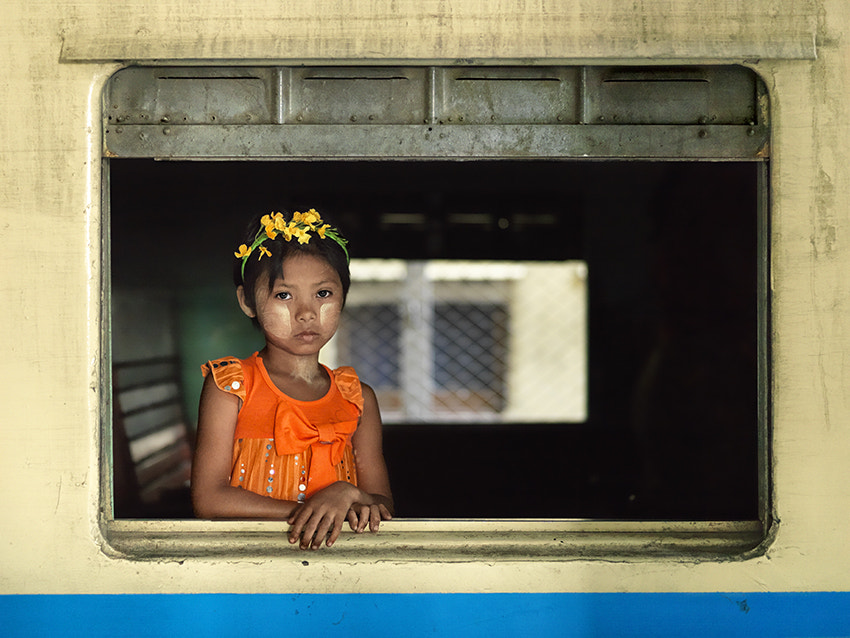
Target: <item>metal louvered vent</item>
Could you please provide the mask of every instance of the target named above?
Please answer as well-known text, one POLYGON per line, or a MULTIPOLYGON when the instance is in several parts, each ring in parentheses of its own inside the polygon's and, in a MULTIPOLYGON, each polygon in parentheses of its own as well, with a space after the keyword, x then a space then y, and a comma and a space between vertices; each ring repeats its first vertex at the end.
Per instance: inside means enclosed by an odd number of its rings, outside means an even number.
POLYGON ((129 67, 113 75, 104 94, 104 155, 113 158, 474 158, 672 158, 763 159, 768 152, 767 93, 762 83, 750 69, 733 66, 679 67, 547 67, 129 67))

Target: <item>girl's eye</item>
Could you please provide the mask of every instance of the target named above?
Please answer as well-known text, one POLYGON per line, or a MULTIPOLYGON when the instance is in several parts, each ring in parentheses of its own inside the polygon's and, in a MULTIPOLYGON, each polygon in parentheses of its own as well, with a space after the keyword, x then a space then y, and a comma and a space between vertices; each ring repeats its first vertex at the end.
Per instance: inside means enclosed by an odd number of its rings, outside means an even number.
POLYGON ((278 299, 285 300, 291 298, 291 294, 288 292, 279 292, 274 296, 278 299))
POLYGON ((318 291, 317 296, 320 298, 327 298, 331 296, 332 292, 329 290, 322 290, 318 291))

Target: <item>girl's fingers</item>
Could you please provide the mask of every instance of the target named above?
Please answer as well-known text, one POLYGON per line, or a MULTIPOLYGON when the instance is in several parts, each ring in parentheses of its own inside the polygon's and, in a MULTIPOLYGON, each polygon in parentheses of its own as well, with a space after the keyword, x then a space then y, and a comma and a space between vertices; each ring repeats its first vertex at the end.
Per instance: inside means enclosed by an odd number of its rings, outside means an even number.
POLYGON ((300 507, 289 519, 292 526, 289 536, 289 540, 291 544, 300 543, 301 549, 318 549, 324 541, 328 547, 334 544, 340 535, 343 524, 347 520, 351 529, 357 533, 363 533, 368 526, 370 532, 378 532, 381 520, 391 520, 392 516, 387 507, 382 504, 376 504, 368 505, 357 503, 351 505, 344 513, 321 508, 318 512, 306 504, 300 507))
POLYGON ((300 536, 301 537, 304 525, 309 519, 311 513, 304 505, 291 516, 288 522, 291 526, 289 537, 289 542, 293 544, 299 541, 300 536))
POLYGON ((380 520, 380 513, 379 506, 371 506, 369 513, 369 528, 372 533, 378 531, 380 520))
POLYGON ((348 511, 347 515, 347 519, 351 530, 356 532, 358 524, 358 516, 354 505, 348 511))
POLYGON ((301 548, 306 549, 310 547, 317 549, 327 535, 330 525, 327 514, 323 514, 316 513, 305 526, 301 538, 301 548))
MULTIPOLYGON (((343 521, 342 519, 337 519, 334 523, 329 536, 326 543, 327 547, 329 547, 333 545, 340 534, 342 529, 343 521)), ((313 547, 317 549, 321 544, 321 536, 318 539, 318 545, 313 547)))
POLYGON ((324 517, 321 513, 314 511, 309 506, 305 505, 299 511, 292 523, 289 538, 290 543, 294 544, 300 541, 302 549, 306 549, 311 539, 315 536, 317 528, 324 517))

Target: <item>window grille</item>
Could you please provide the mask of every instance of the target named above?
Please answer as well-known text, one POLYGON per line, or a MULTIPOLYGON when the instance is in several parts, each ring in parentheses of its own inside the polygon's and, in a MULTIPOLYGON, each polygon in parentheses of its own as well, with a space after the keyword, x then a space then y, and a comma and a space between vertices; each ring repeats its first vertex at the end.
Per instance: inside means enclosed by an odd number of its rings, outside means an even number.
POLYGON ((386 422, 454 421, 463 422, 522 421, 545 422, 583 421, 586 417, 586 266, 578 261, 543 263, 422 262, 374 260, 351 264, 355 282, 338 337, 330 346, 331 358, 352 364, 376 391, 386 422))

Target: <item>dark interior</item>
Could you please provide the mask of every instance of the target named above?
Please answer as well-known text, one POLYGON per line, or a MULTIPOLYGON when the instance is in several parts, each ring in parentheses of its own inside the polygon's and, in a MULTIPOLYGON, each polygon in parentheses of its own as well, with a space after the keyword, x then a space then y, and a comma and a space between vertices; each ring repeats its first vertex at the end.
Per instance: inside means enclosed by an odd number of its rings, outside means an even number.
MULTIPOLYGON (((450 424, 385 425, 384 445, 399 517, 754 519, 758 517, 758 306, 758 167, 757 163, 605 161, 165 162, 119 159, 110 162, 112 286, 171 293, 179 305, 182 291, 205 282, 231 290, 229 255, 248 217, 259 211, 316 207, 344 231, 355 258, 557 260, 584 259, 589 271, 589 416, 585 423, 472 425, 450 424)), ((210 356, 247 356, 251 352, 211 352, 210 356)), ((183 361, 195 371, 201 361, 183 361)))

